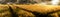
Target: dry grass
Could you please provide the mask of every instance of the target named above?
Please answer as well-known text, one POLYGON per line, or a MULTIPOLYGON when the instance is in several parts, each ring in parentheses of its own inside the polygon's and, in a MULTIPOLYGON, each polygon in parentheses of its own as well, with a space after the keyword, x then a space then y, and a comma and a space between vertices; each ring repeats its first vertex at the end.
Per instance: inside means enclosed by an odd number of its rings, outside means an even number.
POLYGON ((19 5, 14 5, 16 4, 12 5, 12 6, 16 6, 22 8, 29 10, 31 10, 33 12, 37 11, 38 12, 43 13, 52 12, 52 10, 57 11, 55 10, 60 10, 60 6, 48 5, 38 4, 26 5, 27 4, 19 5))
MULTIPOLYGON (((14 9, 16 9, 16 7, 23 8, 23 9, 29 10, 33 12, 40 12, 40 13, 44 13, 45 14, 49 13, 49 12, 53 12, 54 11, 55 12, 56 10, 60 10, 60 6, 55 6, 56 5, 30 4, 30 5, 27 5, 28 4, 16 5, 16 4, 13 4, 11 7, 14 9)), ((57 14, 55 13, 52 16, 54 16, 55 15, 56 17, 58 17, 58 13, 57 14)), ((23 11, 22 11, 23 12, 23 11)), ((29 12, 29 11, 28 12, 29 12)), ((25 12, 26 13, 26 12, 25 12)), ((26 15, 27 15, 27 14, 26 15)))
MULTIPOLYGON (((30 4, 30 5, 26 5, 27 4, 17 5, 17 4, 10 5, 10 6, 14 10, 14 12, 16 12, 16 14, 18 14, 19 15, 19 17, 23 17, 25 15, 25 17, 31 16, 30 17, 32 16, 33 17, 36 16, 32 13, 31 12, 39 12, 39 13, 44 13, 45 14, 49 13, 50 12, 54 11, 55 12, 56 10, 60 10, 60 6, 54 6, 54 5, 43 5, 43 4, 30 4), (22 10, 20 8, 22 8, 27 10, 30 10, 31 12, 22 10), (22 15, 23 15, 23 16, 22 15)), ((0 9, 2 10, 3 9, 6 8, 6 9, 10 7, 8 5, 5 5, 5 6, 4 5, 1 5, 0 9), (2 7, 2 6, 4 6, 2 7)), ((58 13, 57 14, 52 14, 55 15, 57 17, 58 13)), ((0 14, 0 15, 2 15, 0 14)))
POLYGON ((9 7, 6 5, 0 5, 0 17, 11 17, 11 13, 9 11, 9 7))

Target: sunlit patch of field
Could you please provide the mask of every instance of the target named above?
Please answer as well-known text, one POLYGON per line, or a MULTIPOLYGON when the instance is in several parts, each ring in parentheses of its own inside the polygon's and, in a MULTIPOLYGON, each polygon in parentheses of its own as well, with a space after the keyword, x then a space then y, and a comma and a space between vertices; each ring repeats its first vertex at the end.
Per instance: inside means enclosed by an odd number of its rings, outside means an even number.
MULTIPOLYGON (((18 6, 17 4, 13 4, 11 5, 11 4, 3 5, 1 4, 0 10, 1 8, 3 9, 3 8, 9 8, 9 5, 17 14, 20 15, 19 17, 21 17, 23 13, 23 15, 26 15, 26 16, 35 16, 31 12, 40 12, 40 13, 45 13, 46 15, 47 13, 52 12, 54 11, 55 12, 56 10, 60 10, 60 6, 59 5, 55 6, 55 5, 43 5, 43 4, 19 4, 18 6), (23 8, 23 9, 30 10, 31 12, 28 11, 20 10, 20 8, 23 8), (18 9, 17 11, 16 9, 18 9), (4 6, 2 7, 2 6, 4 6), (19 7, 17 8, 17 7, 19 7), (29 14, 31 14, 29 15, 29 14), (19 9, 18 8, 19 8, 19 9)), ((55 16, 57 16, 58 14, 55 13, 55 16)), ((54 14, 53 15, 54 15, 54 14)))
MULTIPOLYGON (((16 9, 16 7, 22 8, 28 10, 29 10, 33 12, 39 12, 44 14, 45 13, 46 14, 50 12, 54 12, 58 10, 60 10, 60 6, 58 4, 57 6, 53 5, 49 5, 37 4, 29 4, 31 5, 24 4, 16 5, 18 4, 13 4, 11 7, 14 9, 16 9)), ((55 17, 59 17, 58 14, 60 13, 52 13, 54 14, 49 14, 55 17)), ((18 12, 17 12, 18 14, 20 13, 18 12)), ((22 12, 24 12, 23 10, 22 12)), ((28 12, 30 11, 26 11, 28 12)), ((21 12, 21 11, 20 10, 20 12, 21 12)), ((26 15, 27 15, 27 14, 26 13, 26 15)))
POLYGON ((29 10, 33 11, 31 12, 37 11, 43 13, 52 12, 52 10, 57 11, 55 10, 60 10, 60 6, 50 5, 49 5, 37 4, 25 5, 27 4, 19 5, 14 4, 14 6, 16 6, 22 8, 29 10))
POLYGON ((9 9, 8 5, 4 5, 0 4, 0 17, 11 17, 11 12, 10 14, 9 9))

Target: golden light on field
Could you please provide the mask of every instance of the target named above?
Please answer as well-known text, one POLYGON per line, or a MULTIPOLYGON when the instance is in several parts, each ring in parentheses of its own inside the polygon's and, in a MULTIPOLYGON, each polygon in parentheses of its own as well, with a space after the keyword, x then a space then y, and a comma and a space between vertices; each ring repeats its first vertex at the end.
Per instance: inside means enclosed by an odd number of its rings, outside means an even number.
POLYGON ((45 17, 49 16, 48 17, 52 16, 55 17, 60 17, 60 11, 59 13, 60 9, 60 5, 57 4, 60 4, 60 1, 59 3, 60 0, 4 0, 0 0, 0 17, 42 17, 40 16, 45 17), (47 15, 47 16, 46 16, 46 15, 47 15))
MULTIPOLYGON (((31 4, 29 5, 25 4, 21 5, 23 4, 20 5, 14 4, 11 6, 15 9, 14 7, 17 7, 25 9, 30 10, 33 12, 38 12, 46 14, 53 11, 55 12, 56 10, 60 10, 60 5, 54 6, 56 5, 49 5, 37 4, 31 4)), ((52 14, 55 15, 57 17, 58 17, 57 13, 52 14)), ((29 11, 28 10, 28 12, 29 12, 29 11)))
MULTIPOLYGON (((22 5, 22 4, 17 5, 17 4, 12 4, 11 6, 10 4, 4 5, 2 3, 1 6, 3 6, 3 7, 0 7, 0 9, 3 8, 6 6, 7 8, 9 8, 9 5, 15 11, 15 9, 17 9, 16 7, 23 8, 23 9, 31 10, 31 12, 39 12, 39 13, 44 13, 45 14, 49 13, 49 12, 52 12, 52 10, 56 11, 56 10, 60 10, 60 6, 54 6, 54 5, 43 5, 43 4, 30 4, 30 5, 24 4, 22 5)), ((20 11, 18 12, 16 11, 19 16, 19 14, 25 14, 24 10, 22 10, 21 12, 20 11), (24 12, 24 13, 23 12, 24 12)), ((31 15, 29 15, 30 14, 29 11, 26 11, 26 14, 28 14, 28 16, 34 16, 34 15, 32 15, 32 13, 31 13, 31 15)), ((59 17, 55 13, 56 17, 59 17)), ((19 17, 21 17, 21 15, 19 17)), ((20 10, 20 9, 19 9, 20 10)), ((27 15, 26 15, 27 16, 27 15)))
POLYGON ((32 10, 32 11, 46 12, 46 11, 48 12, 52 10, 54 10, 54 11, 60 9, 60 6, 54 6, 54 5, 33 4, 33 5, 26 5, 24 4, 24 5, 17 5, 15 4, 15 6, 20 7, 20 8, 23 8, 28 10, 32 10), (48 11, 47 10, 48 10, 48 11))

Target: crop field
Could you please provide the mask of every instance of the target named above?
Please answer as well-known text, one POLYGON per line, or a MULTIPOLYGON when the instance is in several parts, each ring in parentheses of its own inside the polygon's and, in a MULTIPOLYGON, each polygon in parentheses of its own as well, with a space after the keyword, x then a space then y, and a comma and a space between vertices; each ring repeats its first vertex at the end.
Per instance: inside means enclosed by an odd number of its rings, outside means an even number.
POLYGON ((0 4, 0 17, 56 17, 60 17, 60 5, 49 5, 37 4, 0 4), (1 15, 2 15, 3 16, 1 16, 1 15))

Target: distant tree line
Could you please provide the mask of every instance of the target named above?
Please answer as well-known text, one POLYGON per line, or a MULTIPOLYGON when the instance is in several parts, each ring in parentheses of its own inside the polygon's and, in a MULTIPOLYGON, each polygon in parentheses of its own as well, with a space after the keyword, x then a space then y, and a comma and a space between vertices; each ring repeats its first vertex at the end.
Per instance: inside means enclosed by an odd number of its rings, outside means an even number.
MULTIPOLYGON (((0 0, 0 3, 5 4, 9 2, 14 3, 22 4, 33 3, 31 4, 37 3, 46 2, 53 1, 51 0, 0 0)), ((60 3, 59 4, 60 6, 60 3)))

